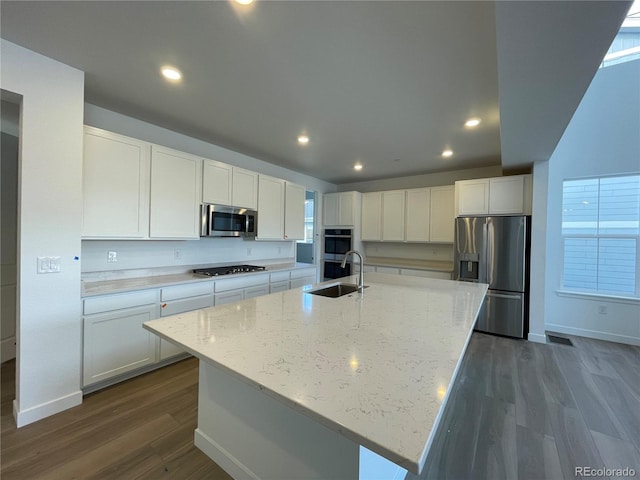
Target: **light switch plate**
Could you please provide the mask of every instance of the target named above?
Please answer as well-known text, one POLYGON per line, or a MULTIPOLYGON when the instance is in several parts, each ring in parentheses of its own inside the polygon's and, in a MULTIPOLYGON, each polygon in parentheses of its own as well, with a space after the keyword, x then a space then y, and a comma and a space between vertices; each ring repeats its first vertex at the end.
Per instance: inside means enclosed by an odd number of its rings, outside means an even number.
POLYGON ((59 273, 61 270, 61 256, 55 256, 53 257, 37 257, 37 274, 52 273, 59 273))
POLYGON ((117 262, 117 252, 115 251, 108 251, 107 260, 108 263, 113 263, 117 262))

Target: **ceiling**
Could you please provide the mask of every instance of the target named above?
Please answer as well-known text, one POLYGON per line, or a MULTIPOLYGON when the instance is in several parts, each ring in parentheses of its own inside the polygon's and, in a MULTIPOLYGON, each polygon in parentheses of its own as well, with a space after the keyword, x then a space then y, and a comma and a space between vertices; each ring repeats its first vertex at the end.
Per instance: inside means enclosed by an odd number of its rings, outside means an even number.
POLYGON ((513 169, 530 166, 532 162, 548 159, 590 82, 630 4, 622 1, 491 2, 487 1, 373 1, 339 2, 317 1, 259 1, 247 8, 227 1, 17 2, 1 1, 1 37, 86 72, 86 101, 149 122, 334 183, 343 183, 500 164, 513 169), (184 73, 181 83, 169 83, 158 75, 161 65, 172 64, 184 73), (469 117, 482 118, 475 130, 463 125, 469 117), (311 139, 306 146, 299 145, 296 138, 304 132, 311 139), (455 153, 448 160, 440 155, 448 147, 455 153), (359 162, 365 167, 357 173, 352 167, 359 162))

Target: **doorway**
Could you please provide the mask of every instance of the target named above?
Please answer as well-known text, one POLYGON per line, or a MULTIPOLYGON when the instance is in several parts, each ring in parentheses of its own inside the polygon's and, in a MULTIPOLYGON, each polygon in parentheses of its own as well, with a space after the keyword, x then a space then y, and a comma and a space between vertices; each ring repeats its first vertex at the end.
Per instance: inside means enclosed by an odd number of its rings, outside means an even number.
POLYGON ((304 230, 305 232, 304 239, 296 241, 296 262, 300 263, 315 264, 315 234, 316 230, 315 226, 316 210, 316 192, 314 191, 307 190, 305 194, 305 215, 304 222, 305 226, 304 230))
POLYGON ((1 144, 0 161, 1 168, 0 175, 1 184, 0 189, 0 218, 1 222, 0 247, 0 340, 1 363, 16 358, 17 294, 17 242, 18 220, 19 132, 20 96, 2 90, 0 98, 0 124, 1 144))

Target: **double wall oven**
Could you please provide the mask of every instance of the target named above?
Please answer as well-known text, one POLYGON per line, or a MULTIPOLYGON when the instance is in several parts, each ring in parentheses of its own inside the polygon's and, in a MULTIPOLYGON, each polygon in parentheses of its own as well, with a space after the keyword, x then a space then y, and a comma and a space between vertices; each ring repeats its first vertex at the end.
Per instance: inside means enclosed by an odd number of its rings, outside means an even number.
POLYGON ((353 265, 352 261, 348 261, 343 269, 341 265, 346 253, 353 248, 353 231, 350 229, 325 229, 323 237, 323 276, 324 280, 329 280, 351 275, 353 265))

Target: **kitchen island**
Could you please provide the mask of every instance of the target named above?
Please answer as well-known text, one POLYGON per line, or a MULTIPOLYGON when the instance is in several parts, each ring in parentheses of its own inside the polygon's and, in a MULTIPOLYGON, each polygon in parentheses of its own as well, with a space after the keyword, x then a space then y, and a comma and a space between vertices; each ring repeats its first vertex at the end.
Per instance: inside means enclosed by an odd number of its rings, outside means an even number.
MULTIPOLYGON (((145 328, 184 348, 200 360, 198 427, 195 434, 195 444, 235 478, 285 479, 295 478, 357 479, 363 470, 381 471, 390 464, 419 474, 487 289, 486 285, 372 273, 365 276, 366 291, 331 299, 307 293, 317 286, 290 290, 218 307, 213 307, 146 322, 145 328)), ((356 283, 354 276, 342 280, 356 283)))

